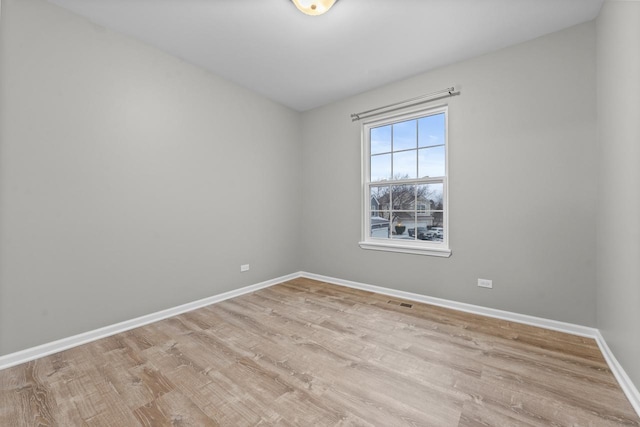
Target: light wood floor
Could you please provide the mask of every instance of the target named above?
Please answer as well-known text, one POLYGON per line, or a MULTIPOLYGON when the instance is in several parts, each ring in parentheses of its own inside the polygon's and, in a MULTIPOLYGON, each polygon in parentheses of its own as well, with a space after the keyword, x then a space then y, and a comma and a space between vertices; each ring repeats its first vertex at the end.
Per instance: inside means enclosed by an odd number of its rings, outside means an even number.
POLYGON ((104 426, 256 426, 277 425, 320 426, 348 425, 369 426, 640 426, 640 422, 608 368, 593 340, 382 296, 304 279, 297 279, 24 364, 0 372, 0 426, 75 425, 104 426))

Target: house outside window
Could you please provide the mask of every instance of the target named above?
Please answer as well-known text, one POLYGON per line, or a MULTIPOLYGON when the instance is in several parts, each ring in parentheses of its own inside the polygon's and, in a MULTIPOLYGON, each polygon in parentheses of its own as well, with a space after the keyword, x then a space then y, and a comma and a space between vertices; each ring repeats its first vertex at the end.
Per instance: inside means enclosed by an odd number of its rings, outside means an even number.
POLYGON ((371 249, 439 256, 450 256, 449 239, 447 174, 448 110, 446 106, 416 110, 399 115, 380 117, 362 124, 363 188, 362 239, 359 245, 365 249, 371 249))

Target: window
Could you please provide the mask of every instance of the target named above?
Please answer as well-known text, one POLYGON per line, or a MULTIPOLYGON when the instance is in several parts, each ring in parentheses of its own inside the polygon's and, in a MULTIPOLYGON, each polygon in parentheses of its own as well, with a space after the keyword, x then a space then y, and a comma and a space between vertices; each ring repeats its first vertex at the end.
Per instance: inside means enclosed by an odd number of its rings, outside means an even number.
POLYGON ((363 234, 360 246, 365 249, 371 249, 439 256, 450 256, 449 242, 447 176, 447 106, 416 111, 397 116, 379 118, 363 124, 363 234))

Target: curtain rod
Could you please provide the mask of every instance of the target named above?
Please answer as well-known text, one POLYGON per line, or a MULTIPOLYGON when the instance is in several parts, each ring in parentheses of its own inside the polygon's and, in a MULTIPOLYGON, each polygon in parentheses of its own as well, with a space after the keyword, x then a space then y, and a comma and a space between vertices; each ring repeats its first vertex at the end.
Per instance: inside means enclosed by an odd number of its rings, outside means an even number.
POLYGON ((352 121, 356 121, 385 113, 412 106, 447 97, 459 95, 460 91, 456 92, 454 87, 450 87, 409 99, 358 113, 352 113, 351 116, 352 121))

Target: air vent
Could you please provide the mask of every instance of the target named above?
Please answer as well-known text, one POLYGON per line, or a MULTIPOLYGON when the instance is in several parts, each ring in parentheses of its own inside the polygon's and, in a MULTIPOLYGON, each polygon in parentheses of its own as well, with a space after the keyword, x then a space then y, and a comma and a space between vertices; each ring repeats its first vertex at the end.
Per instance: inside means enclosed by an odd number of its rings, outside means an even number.
POLYGON ((392 300, 389 300, 388 303, 390 304, 397 305, 403 307, 412 308, 412 304, 408 303, 400 302, 392 300))

